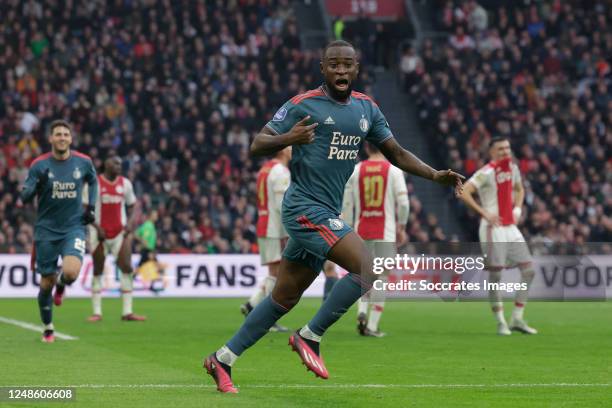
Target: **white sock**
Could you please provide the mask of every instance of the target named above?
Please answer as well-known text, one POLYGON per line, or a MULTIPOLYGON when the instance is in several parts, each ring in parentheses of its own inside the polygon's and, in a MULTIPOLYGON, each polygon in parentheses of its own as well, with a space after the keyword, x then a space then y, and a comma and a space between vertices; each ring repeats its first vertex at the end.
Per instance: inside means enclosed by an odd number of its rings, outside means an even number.
POLYGON ((215 355, 219 362, 226 364, 231 367, 235 362, 237 360, 238 356, 234 353, 226 346, 225 345, 219 349, 216 353, 215 355))
POLYGON ((128 315, 133 313, 132 306, 132 291, 133 287, 132 282, 132 275, 130 274, 122 273, 120 279, 120 283, 122 295, 123 310, 122 313, 123 316, 128 315))
POLYGON ((47 325, 44 325, 44 330, 54 330, 54 327, 53 323, 51 323, 47 325))
POLYGON ((264 298, 265 296, 265 281, 260 285, 259 285, 255 291, 251 296, 248 302, 254 309, 264 298))
POLYGON ((322 337, 312 332, 308 325, 306 325, 300 330, 299 335, 305 339, 311 340, 313 341, 320 342, 322 338, 322 337))
POLYGON ((369 304, 368 299, 369 301, 369 297, 367 293, 359 299, 358 304, 358 315, 362 313, 367 315, 368 308, 369 304))
POLYGON ((378 331, 379 322, 384 308, 384 302, 373 302, 371 311, 368 319, 367 328, 371 331, 378 331))
POLYGON ((521 283, 525 284, 527 288, 526 290, 520 290, 516 292, 515 302, 523 306, 524 306, 527 301, 528 297, 528 292, 532 282, 535 276, 535 271, 532 266, 528 266, 528 267, 521 269, 521 283))
POLYGON ((515 307, 512 313, 512 318, 517 320, 521 320, 523 319, 524 309, 524 305, 522 306, 515 305, 515 307))
MULTIPOLYGON (((267 276, 264 280, 263 287, 264 285, 264 292, 265 296, 266 296, 270 295, 276 283, 277 279, 276 277, 272 276, 267 276)), ((253 304, 252 304, 252 306, 257 306, 253 304)))
POLYGON ((506 321, 504 315, 503 305, 500 301, 499 303, 493 304, 492 305, 492 310, 496 319, 498 323, 502 323, 506 324, 506 321))
POLYGON ((97 276, 94 274, 92 284, 92 298, 93 314, 102 316, 102 297, 101 293, 102 289, 102 275, 97 276))

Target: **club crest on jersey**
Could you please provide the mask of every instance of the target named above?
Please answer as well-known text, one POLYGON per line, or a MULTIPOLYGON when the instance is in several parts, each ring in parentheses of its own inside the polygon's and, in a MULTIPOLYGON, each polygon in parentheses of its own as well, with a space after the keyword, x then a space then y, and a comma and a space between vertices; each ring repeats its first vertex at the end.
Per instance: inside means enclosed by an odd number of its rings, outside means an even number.
POLYGON ((335 231, 340 230, 342 229, 344 225, 343 221, 339 219, 335 219, 329 218, 328 220, 330 227, 330 229, 335 231))
POLYGON ((123 194, 123 187, 121 186, 117 186, 116 189, 115 189, 118 194, 123 194))
POLYGON ((287 109, 283 107, 277 111, 272 120, 275 121, 283 121, 285 118, 287 114, 287 109))
POLYGON ((76 168, 73 173, 73 178, 76 179, 80 179, 82 175, 79 169, 80 168, 76 168))
POLYGON ((360 128, 364 133, 368 131, 369 127, 369 123, 368 120, 363 117, 362 117, 359 122, 359 126, 360 128))

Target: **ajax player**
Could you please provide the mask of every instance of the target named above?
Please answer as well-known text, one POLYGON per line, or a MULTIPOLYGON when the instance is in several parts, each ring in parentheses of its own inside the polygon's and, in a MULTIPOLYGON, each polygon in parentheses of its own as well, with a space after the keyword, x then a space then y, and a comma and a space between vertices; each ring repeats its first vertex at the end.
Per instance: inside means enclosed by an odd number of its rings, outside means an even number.
MULTIPOLYGON (((392 166, 376 146, 366 143, 366 152, 369 156, 367 160, 357 164, 354 171, 345 188, 343 209, 342 213, 345 221, 352 226, 365 243, 374 257, 394 258, 397 252, 396 244, 401 246, 406 240, 406 234, 405 230, 409 212, 409 203, 406 184, 403 172, 396 167, 392 166)), ((382 337, 386 334, 379 330, 379 322, 384 309, 385 297, 384 291, 370 290, 366 295, 362 296, 358 303, 358 331, 362 336, 382 337), (368 306, 372 307, 368 318, 368 306)))
POLYGON ((131 217, 136 199, 131 181, 121 175, 121 159, 117 156, 111 156, 104 162, 104 173, 98 177, 99 189, 99 195, 95 207, 95 221, 90 228, 90 245, 93 252, 94 274, 92 284, 92 293, 93 315, 87 319, 91 322, 96 322, 102 320, 102 305, 101 294, 103 287, 102 281, 106 255, 112 254, 121 272, 120 280, 123 308, 121 319, 125 321, 145 321, 145 317, 134 314, 132 310, 133 271, 131 262, 132 234, 133 224, 131 217))
MULTIPOLYGON (((257 192, 258 214, 257 228, 258 244, 261 262, 268 267, 269 273, 264 280, 263 285, 257 288, 248 301, 241 306, 241 312, 246 316, 267 296, 271 293, 276 283, 281 256, 283 241, 288 237, 281 221, 281 210, 283 196, 290 183, 290 173, 288 166, 291 159, 291 147, 287 147, 276 154, 275 158, 264 163, 257 177, 257 192)), ((276 324, 271 327, 271 331, 288 331, 286 327, 276 324)))
MULTIPOLYGON (((378 146, 391 163, 405 171, 445 185, 454 186, 458 194, 462 187, 462 176, 449 170, 436 171, 399 145, 395 139, 381 111, 371 98, 350 88, 360 69, 356 52, 352 45, 344 41, 332 41, 323 52, 320 66, 325 83, 318 88, 296 96, 284 104, 255 138, 251 146, 251 155, 271 155, 289 146, 293 147, 291 165, 291 183, 282 202, 282 222, 289 236, 279 267, 279 274, 273 291, 247 317, 241 327, 229 341, 205 359, 204 366, 215 381, 219 392, 236 393, 231 376, 231 370, 237 359, 267 333, 270 327, 296 305, 304 292, 319 274, 326 258, 348 271, 335 285, 311 321, 289 337, 289 343, 307 368, 323 379, 330 377, 320 352, 320 343, 325 333, 372 285, 375 279, 371 255, 361 238, 339 218, 345 185, 353 171, 358 153, 365 139, 378 146)), ((273 364, 273 360, 266 360, 264 364, 273 364)))
POLYGON ((492 310, 498 321, 498 335, 510 335, 512 330, 528 334, 536 334, 537 330, 528 326, 523 317, 524 310, 528 295, 528 289, 535 275, 531 254, 523 236, 516 225, 520 220, 524 195, 524 191, 518 166, 513 163, 509 139, 502 137, 493 137, 490 143, 490 154, 492 161, 477 171, 464 186, 462 200, 482 217, 479 230, 479 237, 492 283, 500 283, 503 268, 519 266, 522 282, 527 286, 526 290, 516 291, 515 305, 509 326, 504 316, 501 290, 491 290, 489 294, 492 310), (473 196, 476 191, 481 203, 476 202, 473 196))
POLYGON ((98 188, 95 168, 89 156, 71 150, 72 130, 68 122, 61 120, 57 120, 51 123, 49 141, 53 150, 36 158, 32 163, 26 180, 20 195, 20 200, 25 203, 30 202, 38 195, 38 210, 34 234, 34 247, 32 255, 32 268, 41 275, 38 303, 41 319, 44 325, 43 342, 52 343, 55 339, 52 318, 52 302, 57 306, 61 306, 66 284, 69 285, 77 279, 82 265, 82 259, 86 249, 85 225, 94 221, 93 206, 95 202, 98 188), (89 205, 83 208, 82 201, 83 187, 87 184, 89 188, 89 205), (59 257, 63 258, 61 272, 56 276, 57 266, 59 257), (56 287, 55 294, 52 298, 52 288, 56 287))

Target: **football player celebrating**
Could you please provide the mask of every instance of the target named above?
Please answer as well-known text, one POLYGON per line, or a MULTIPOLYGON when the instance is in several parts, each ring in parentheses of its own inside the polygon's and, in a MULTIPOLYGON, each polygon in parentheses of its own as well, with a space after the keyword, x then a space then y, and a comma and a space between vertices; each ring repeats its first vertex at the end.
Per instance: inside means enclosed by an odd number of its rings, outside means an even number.
POLYGON ((282 220, 289 237, 279 268, 279 275, 273 291, 248 315, 242 326, 228 342, 205 359, 204 364, 207 371, 214 379, 220 392, 237 393, 231 378, 231 368, 240 355, 266 334, 271 326, 297 304, 303 293, 319 274, 327 258, 349 272, 337 282, 313 319, 289 337, 289 343, 309 370, 325 380, 329 375, 319 351, 321 339, 328 328, 338 320, 360 296, 369 290, 375 280, 372 257, 362 239, 339 218, 345 185, 352 172, 363 141, 367 140, 376 145, 392 164, 405 171, 445 185, 454 186, 458 194, 462 186, 462 176, 450 170, 436 171, 399 145, 393 136, 388 124, 376 103, 368 96, 351 89, 359 69, 356 52, 352 45, 344 41, 332 41, 324 50, 320 64, 325 83, 318 88, 296 96, 284 104, 255 138, 251 146, 252 155, 268 155, 293 145, 292 158, 290 165, 292 180, 283 200, 282 220))

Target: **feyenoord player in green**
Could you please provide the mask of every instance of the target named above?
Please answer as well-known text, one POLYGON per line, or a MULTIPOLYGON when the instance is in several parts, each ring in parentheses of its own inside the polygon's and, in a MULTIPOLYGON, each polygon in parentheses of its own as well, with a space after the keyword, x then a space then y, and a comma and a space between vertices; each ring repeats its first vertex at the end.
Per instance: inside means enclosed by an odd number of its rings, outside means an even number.
POLYGON ((61 305, 65 287, 77 279, 82 265, 82 259, 86 249, 86 238, 85 225, 94 221, 94 208, 98 185, 94 165, 89 157, 76 151, 71 151, 72 133, 70 125, 61 119, 51 123, 49 141, 52 148, 52 152, 41 155, 32 162, 28 175, 20 195, 20 200, 26 203, 38 196, 38 211, 34 235, 34 250, 32 256, 32 267, 41 277, 38 301, 41 318, 44 325, 43 341, 50 343, 54 341, 54 329, 52 321, 52 301, 57 306, 61 305), (84 208, 82 204, 82 193, 85 182, 89 187, 89 205, 84 208), (58 258, 62 256, 62 271, 56 276, 58 258), (51 296, 54 285, 56 288, 55 295, 51 296))
POLYGON ((296 96, 284 104, 255 138, 251 147, 252 155, 270 155, 288 146, 293 146, 293 155, 290 165, 292 180, 283 200, 282 220, 289 237, 281 262, 277 282, 271 294, 250 313, 237 333, 221 348, 207 357, 204 362, 205 369, 214 379, 220 392, 237 393, 231 378, 231 368, 239 356, 266 334, 272 325, 298 303, 302 294, 315 279, 327 258, 350 272, 337 283, 312 320, 291 336, 289 342, 307 368, 323 379, 328 378, 329 374, 319 352, 319 345, 324 332, 343 315, 371 286, 375 276, 372 271, 372 258, 362 239, 339 218, 345 185, 353 171, 361 145, 366 140, 377 146, 390 163, 406 172, 449 186, 454 186, 457 195, 461 192, 464 177, 450 170, 436 171, 397 143, 382 112, 370 97, 352 90, 352 83, 358 75, 359 65, 354 47, 345 41, 333 41, 325 48, 320 66, 325 82, 321 87, 296 96))

